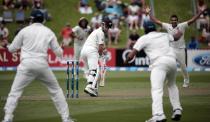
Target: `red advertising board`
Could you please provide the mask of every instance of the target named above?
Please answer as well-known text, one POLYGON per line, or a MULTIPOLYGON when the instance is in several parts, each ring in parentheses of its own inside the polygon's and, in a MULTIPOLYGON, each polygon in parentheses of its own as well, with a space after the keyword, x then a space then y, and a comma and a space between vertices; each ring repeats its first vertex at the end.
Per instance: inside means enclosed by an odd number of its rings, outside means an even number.
MULTIPOLYGON (((65 47, 63 56, 64 58, 62 60, 57 57, 56 56, 51 50, 48 50, 48 62, 51 67, 62 67, 66 66, 66 61, 64 60, 73 60, 74 55, 73 48, 66 48, 65 47)), ((12 54, 5 49, 0 49, 0 67, 14 67, 18 65, 20 61, 20 52, 17 52, 12 54)), ((109 59, 107 63, 107 66, 115 66, 116 64, 115 65, 116 59, 116 50, 114 48, 110 48, 108 49, 109 59)), ((82 63, 81 64, 82 66, 82 63)))
POLYGON ((11 67, 12 66, 13 67, 18 65, 20 60, 20 52, 16 52, 12 54, 9 52, 7 51, 9 50, 4 49, 0 49, 0 67, 5 66, 3 67, 7 66, 5 67, 11 67))

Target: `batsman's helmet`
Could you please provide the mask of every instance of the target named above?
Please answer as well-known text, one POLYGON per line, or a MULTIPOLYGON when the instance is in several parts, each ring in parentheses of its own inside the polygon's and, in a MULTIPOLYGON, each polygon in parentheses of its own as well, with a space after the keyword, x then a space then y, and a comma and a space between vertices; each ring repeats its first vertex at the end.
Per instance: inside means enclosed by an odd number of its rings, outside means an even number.
POLYGON ((112 22, 108 17, 104 17, 102 21, 102 23, 104 23, 107 28, 111 28, 113 26, 112 22))
POLYGON ((153 31, 156 31, 156 27, 154 23, 150 21, 148 21, 143 24, 143 25, 145 33, 146 34, 153 31))
POLYGON ((42 23, 44 20, 44 13, 37 9, 37 10, 32 11, 31 14, 31 18, 33 22, 35 22, 42 23))

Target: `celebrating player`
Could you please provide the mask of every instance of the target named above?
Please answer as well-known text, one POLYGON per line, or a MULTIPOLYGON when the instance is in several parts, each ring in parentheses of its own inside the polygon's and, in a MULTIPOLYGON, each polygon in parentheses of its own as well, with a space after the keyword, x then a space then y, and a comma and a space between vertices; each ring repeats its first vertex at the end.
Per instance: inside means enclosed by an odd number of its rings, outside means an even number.
POLYGON ((69 117, 69 112, 68 105, 66 101, 62 90, 59 85, 57 80, 53 73, 49 68, 47 60, 47 51, 49 46, 57 56, 62 57, 63 52, 62 48, 58 45, 57 39, 55 35, 49 28, 45 27, 42 23, 44 20, 44 15, 41 11, 37 10, 31 13, 32 20, 32 24, 22 29, 14 39, 12 43, 8 48, 9 52, 14 52, 21 49, 21 57, 19 66, 18 66, 16 75, 9 94, 7 100, 6 104, 4 108, 5 114, 3 122, 13 122, 13 113, 17 105, 18 101, 22 94, 25 87, 27 86, 35 79, 41 80, 44 85, 46 86, 55 105, 57 110, 61 116, 63 122, 73 122, 69 117))
POLYGON ((177 33, 178 31, 179 33, 181 32, 182 34, 179 39, 178 41, 174 41, 170 43, 170 46, 174 48, 173 49, 176 55, 176 59, 179 64, 184 78, 184 82, 183 87, 189 87, 189 76, 186 68, 185 57, 186 59, 185 55, 186 47, 184 37, 185 29, 191 24, 196 21, 199 17, 204 11, 203 11, 199 13, 189 20, 181 23, 178 23, 178 19, 177 15, 171 15, 170 19, 170 23, 171 24, 162 22, 153 16, 150 12, 150 8, 148 6, 146 9, 146 13, 150 13, 151 14, 149 14, 152 21, 161 26, 170 34, 173 35, 177 33))
MULTIPOLYGON (((90 33, 91 29, 89 25, 88 27, 88 20, 86 18, 82 17, 79 20, 78 25, 73 28, 74 42, 74 60, 79 61, 80 57, 81 50, 87 38, 90 33)), ((86 69, 84 69, 85 75, 89 74, 88 73, 88 70, 86 69)))
MULTIPOLYGON (((147 55, 150 59, 151 74, 150 77, 151 83, 152 105, 152 113, 153 117, 145 122, 165 122, 166 118, 163 109, 163 99, 162 101, 163 93, 164 82, 167 78, 168 81, 167 84, 168 88, 170 101, 173 108, 172 120, 180 120, 181 116, 182 106, 181 108, 179 97, 179 92, 175 82, 176 82, 176 62, 175 55, 172 49, 169 45, 169 41, 173 41, 174 39, 172 36, 166 33, 158 32, 156 32, 156 29, 155 24, 149 21, 144 24, 145 34, 147 34, 138 39, 133 48, 132 52, 129 53, 124 63, 128 63, 137 53, 139 51, 143 49, 147 55)), ((173 35, 176 36, 180 36, 178 35, 173 35)))
POLYGON ((81 53, 81 57, 84 61, 84 66, 88 68, 89 72, 87 81, 88 83, 84 90, 84 92, 85 92, 91 96, 97 97, 98 96, 97 87, 98 89, 98 84, 97 82, 99 74, 99 63, 98 65, 99 56, 103 55, 105 48, 105 33, 107 33, 109 28, 111 28, 112 24, 110 20, 107 17, 106 20, 105 18, 101 24, 101 27, 95 30, 90 34, 85 43, 82 49, 81 53))

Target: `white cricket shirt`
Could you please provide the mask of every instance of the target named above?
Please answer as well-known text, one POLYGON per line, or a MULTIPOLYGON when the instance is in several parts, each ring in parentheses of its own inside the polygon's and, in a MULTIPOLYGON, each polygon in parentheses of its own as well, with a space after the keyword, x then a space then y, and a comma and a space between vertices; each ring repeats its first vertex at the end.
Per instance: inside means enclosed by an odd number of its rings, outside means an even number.
POLYGON ((90 27, 88 25, 86 29, 84 29, 79 26, 76 26, 72 29, 76 37, 74 40, 74 43, 77 43, 83 45, 86 40, 88 36, 90 31, 90 27))
POLYGON ((183 35, 181 36, 179 40, 175 41, 172 41, 170 44, 171 47, 176 48, 186 48, 184 36, 185 30, 187 26, 188 28, 188 23, 186 22, 182 22, 184 23, 180 23, 176 26, 178 27, 173 28, 171 24, 166 23, 162 23, 162 27, 170 34, 172 35, 176 34, 178 29, 182 32, 183 35))
POLYGON ((104 40, 105 42, 105 37, 104 33, 102 29, 102 27, 101 27, 97 29, 92 32, 88 37, 85 43, 84 44, 83 48, 85 48, 90 47, 88 48, 92 47, 93 50, 98 51, 98 48, 100 44, 105 44, 104 40))
POLYGON ((166 33, 158 32, 151 32, 147 34, 140 37, 135 44, 133 48, 139 51, 143 49, 144 49, 145 53, 146 53, 150 60, 150 64, 152 65, 159 57, 165 56, 174 57, 175 59, 175 55, 172 48, 169 46, 169 42, 173 40, 173 38, 170 34, 166 33))
POLYGON ((14 52, 18 50, 19 49, 21 49, 21 55, 20 59, 22 60, 27 59, 38 59, 47 61, 47 60, 48 52, 47 54, 48 48, 50 48, 54 51, 57 56, 61 57, 63 52, 57 41, 57 39, 54 33, 48 28, 42 24, 40 23, 34 23, 22 29, 14 39, 12 43, 8 48, 10 52, 14 52))

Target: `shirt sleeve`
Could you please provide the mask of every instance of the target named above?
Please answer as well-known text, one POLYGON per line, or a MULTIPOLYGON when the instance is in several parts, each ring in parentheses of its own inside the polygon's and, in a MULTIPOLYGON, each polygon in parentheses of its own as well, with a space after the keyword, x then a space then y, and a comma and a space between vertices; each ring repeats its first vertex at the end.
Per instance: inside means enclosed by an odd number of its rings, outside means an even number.
POLYGON ((146 39, 140 38, 139 38, 133 47, 135 49, 138 51, 142 50, 146 45, 145 41, 144 40, 146 39))
POLYGON ((168 30, 169 26, 169 24, 167 23, 162 23, 162 28, 166 30, 168 30))
POLYGON ((76 26, 71 30, 75 33, 77 33, 78 29, 78 26, 76 26))
POLYGON ((61 47, 59 45, 56 37, 53 33, 51 39, 50 43, 50 47, 56 55, 56 56, 61 57, 62 57, 63 53, 63 51, 61 47))
POLYGON ((9 52, 13 53, 14 52, 21 48, 23 43, 23 33, 22 35, 23 31, 20 31, 15 37, 13 41, 12 42, 8 47, 9 52))
POLYGON ((184 29, 188 27, 188 22, 184 22, 179 24, 179 28, 182 30, 186 30, 184 29))

